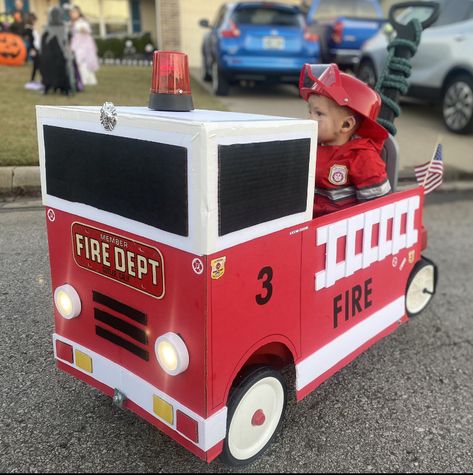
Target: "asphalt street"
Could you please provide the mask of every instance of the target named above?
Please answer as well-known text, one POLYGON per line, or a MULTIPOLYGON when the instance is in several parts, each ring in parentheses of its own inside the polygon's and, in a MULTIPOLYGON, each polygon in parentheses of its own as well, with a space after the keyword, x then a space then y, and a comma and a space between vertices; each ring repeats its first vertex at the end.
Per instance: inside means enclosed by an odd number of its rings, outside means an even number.
MULTIPOLYGON (((473 472, 473 311, 471 306, 473 210, 473 192, 454 193, 436 192, 428 197, 424 218, 429 235, 429 247, 425 254, 438 264, 440 271, 439 287, 433 302, 421 315, 372 347, 298 404, 292 393, 282 431, 266 454, 252 466, 240 471, 244 473, 263 472, 473 472)), ((207 465, 134 414, 115 407, 107 396, 55 368, 51 336, 53 331, 52 300, 44 211, 35 200, 22 207, 0 206, 0 363, 2 382, 0 389, 0 472, 196 472, 223 473, 231 471, 217 460, 207 465)))

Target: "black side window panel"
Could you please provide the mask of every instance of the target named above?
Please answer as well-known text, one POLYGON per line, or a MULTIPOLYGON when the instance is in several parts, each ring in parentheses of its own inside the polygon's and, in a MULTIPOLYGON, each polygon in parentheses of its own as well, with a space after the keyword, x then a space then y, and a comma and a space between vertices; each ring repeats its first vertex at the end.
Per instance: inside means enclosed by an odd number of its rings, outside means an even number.
POLYGON ((219 146, 218 153, 219 175, 218 179, 219 231, 220 236, 245 228, 306 210, 309 162, 310 139, 296 139, 292 140, 219 146))

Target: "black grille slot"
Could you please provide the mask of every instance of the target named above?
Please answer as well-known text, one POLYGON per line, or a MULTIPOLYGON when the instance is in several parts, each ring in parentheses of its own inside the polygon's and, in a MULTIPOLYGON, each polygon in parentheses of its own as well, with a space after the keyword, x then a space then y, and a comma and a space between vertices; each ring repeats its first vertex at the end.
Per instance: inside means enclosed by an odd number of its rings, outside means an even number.
POLYGON ((133 353, 144 360, 149 361, 149 352, 128 341, 113 333, 108 331, 101 327, 96 326, 96 334, 101 337, 133 353))
POLYGON ((142 330, 108 313, 94 307, 94 315, 95 319, 104 323, 128 335, 139 342, 143 344, 148 344, 147 334, 142 330))
POLYGON ((146 325, 147 323, 147 318, 146 314, 127 305, 112 298, 93 290, 93 300, 96 302, 108 307, 117 312, 125 315, 141 324, 146 325))
MULTIPOLYGON (((144 345, 148 345, 148 338, 145 329, 132 324, 127 321, 100 308, 94 307, 94 317, 96 321, 106 324, 109 327, 127 335, 139 343, 144 345)), ((147 315, 136 309, 96 291, 93 291, 93 301, 133 320, 142 325, 146 325, 147 321, 147 315)), ((127 350, 145 361, 149 361, 149 351, 113 332, 96 324, 96 334, 101 337, 127 350)))

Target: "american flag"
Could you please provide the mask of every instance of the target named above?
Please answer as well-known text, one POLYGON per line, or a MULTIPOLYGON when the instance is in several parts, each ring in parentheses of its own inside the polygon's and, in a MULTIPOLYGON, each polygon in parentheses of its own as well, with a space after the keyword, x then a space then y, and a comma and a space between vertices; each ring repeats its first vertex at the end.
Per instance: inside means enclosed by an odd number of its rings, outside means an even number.
POLYGON ((426 195, 441 185, 443 178, 443 169, 444 171, 442 156, 442 144, 438 143, 433 156, 429 162, 415 167, 415 173, 417 182, 423 186, 426 195))

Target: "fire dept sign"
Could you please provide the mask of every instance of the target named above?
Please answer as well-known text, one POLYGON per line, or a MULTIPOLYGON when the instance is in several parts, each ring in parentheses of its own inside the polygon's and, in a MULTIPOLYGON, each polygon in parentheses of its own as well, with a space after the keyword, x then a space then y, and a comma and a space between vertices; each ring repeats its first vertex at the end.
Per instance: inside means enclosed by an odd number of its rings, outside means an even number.
POLYGON ((136 241, 76 222, 72 226, 72 243, 74 260, 78 266, 109 278, 159 299, 163 298, 165 292, 164 271, 164 261, 161 252, 155 248, 136 241))

